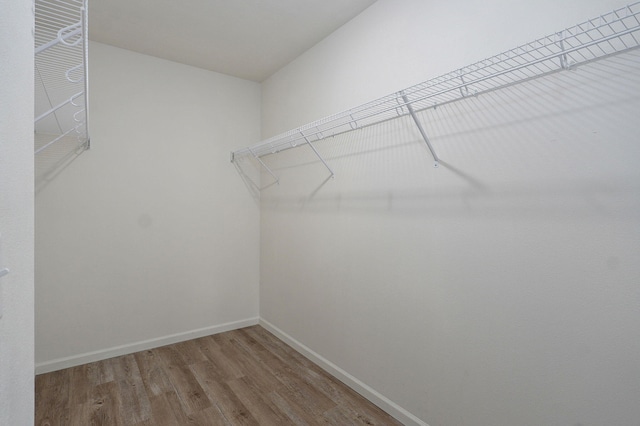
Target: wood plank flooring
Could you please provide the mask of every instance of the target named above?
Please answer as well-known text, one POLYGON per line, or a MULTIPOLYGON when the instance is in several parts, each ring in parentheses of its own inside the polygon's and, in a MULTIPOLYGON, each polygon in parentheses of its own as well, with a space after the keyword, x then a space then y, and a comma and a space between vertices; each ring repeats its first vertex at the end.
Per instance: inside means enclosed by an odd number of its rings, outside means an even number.
POLYGON ((402 425, 397 421, 259 326, 254 326, 36 376, 36 426, 77 425, 133 425, 137 426, 232 425, 402 425))

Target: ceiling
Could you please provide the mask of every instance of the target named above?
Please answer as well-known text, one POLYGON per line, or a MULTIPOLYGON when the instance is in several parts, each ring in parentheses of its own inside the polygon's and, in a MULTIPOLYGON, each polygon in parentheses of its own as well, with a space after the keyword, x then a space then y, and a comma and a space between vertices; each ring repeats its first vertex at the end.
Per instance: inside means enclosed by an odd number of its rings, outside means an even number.
POLYGON ((89 38, 95 41, 154 56, 258 82, 262 81, 281 68, 371 5, 376 0, 191 0, 187 1, 165 0, 100 0, 89 2, 89 38))

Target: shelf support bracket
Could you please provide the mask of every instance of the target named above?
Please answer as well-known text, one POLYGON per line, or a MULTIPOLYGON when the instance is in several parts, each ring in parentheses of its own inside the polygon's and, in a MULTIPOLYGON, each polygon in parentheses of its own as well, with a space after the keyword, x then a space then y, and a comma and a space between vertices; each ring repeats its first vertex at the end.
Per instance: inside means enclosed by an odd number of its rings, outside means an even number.
POLYGON ((311 148, 315 154, 329 171, 331 175, 331 178, 334 178, 334 173, 327 163, 326 162, 319 153, 306 135, 301 131, 300 133, 306 142, 311 148))
POLYGON ((279 186, 279 179, 266 164, 262 161, 260 157, 255 154, 249 147, 248 149, 249 151, 252 155, 261 165, 275 180, 275 181, 279 186))
POLYGON ((462 86, 459 88, 462 99, 463 98, 469 95, 469 89, 464 79, 464 75, 461 69, 458 72, 460 77, 461 83, 462 81, 462 86))
POLYGON ((439 162, 439 158, 435 152, 423 127, 419 121, 417 116, 413 108, 406 95, 403 92, 402 97, 409 112, 425 142, 435 162, 434 167, 438 168, 439 162))
POLYGON ((562 52, 559 57, 561 69, 566 70, 572 70, 574 64, 570 61, 564 45, 565 34, 564 36, 565 30, 557 33, 559 40, 559 45, 562 52))
POLYGON ((46 43, 35 48, 35 55, 36 55, 60 43, 61 43, 67 46, 73 46, 77 45, 81 40, 82 42, 82 37, 80 37, 75 40, 71 42, 67 42, 67 39, 70 39, 75 36, 82 35, 83 26, 81 21, 72 24, 59 30, 57 33, 57 37, 50 41, 46 43))

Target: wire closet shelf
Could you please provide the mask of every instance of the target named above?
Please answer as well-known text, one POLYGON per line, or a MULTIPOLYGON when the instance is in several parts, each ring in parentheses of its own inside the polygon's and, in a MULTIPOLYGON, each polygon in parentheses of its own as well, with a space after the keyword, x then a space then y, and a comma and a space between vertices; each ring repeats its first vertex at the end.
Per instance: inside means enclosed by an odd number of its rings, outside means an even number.
POLYGON ((318 120, 231 153, 231 162, 247 157, 254 157, 277 180, 277 178, 260 157, 303 145, 309 145, 333 175, 332 171, 312 145, 319 140, 408 115, 412 117, 433 156, 436 168, 439 159, 417 117, 416 112, 475 96, 563 70, 574 69, 579 65, 620 53, 640 46, 640 1, 619 9, 457 70, 370 102, 318 120))
POLYGON ((39 154, 61 140, 72 140, 79 147, 89 148, 88 113, 88 77, 87 68, 88 46, 87 0, 36 0, 34 9, 35 15, 35 127, 36 139, 35 154, 39 154))

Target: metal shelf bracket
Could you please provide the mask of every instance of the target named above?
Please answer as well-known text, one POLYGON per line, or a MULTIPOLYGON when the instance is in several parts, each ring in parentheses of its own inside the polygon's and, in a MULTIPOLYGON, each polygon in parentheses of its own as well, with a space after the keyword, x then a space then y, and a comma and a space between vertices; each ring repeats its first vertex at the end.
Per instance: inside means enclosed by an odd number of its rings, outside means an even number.
POLYGON ((439 164, 439 159, 432 146, 427 135, 414 110, 409 100, 403 91, 401 95, 405 103, 412 118, 415 123, 427 146, 435 162, 433 167, 437 168, 439 164))
POLYGON ((331 178, 334 178, 334 173, 332 170, 323 158, 319 153, 306 135, 301 131, 300 132, 300 133, 303 138, 306 142, 311 148, 315 154, 320 160, 328 170, 330 172, 331 178))
POLYGON ((640 48, 640 0, 626 6, 509 50, 462 68, 423 82, 395 93, 326 117, 272 137, 254 145, 234 151, 232 161, 248 156, 260 157, 277 153, 307 143, 333 176, 333 172, 315 148, 312 142, 361 129, 391 120, 410 115, 417 126, 438 167, 439 159, 417 115, 421 111, 456 102, 566 70, 575 70, 578 66, 616 54, 640 48))
MULTIPOLYGON (((249 150, 253 156, 261 165, 274 179, 277 184, 279 184, 279 179, 266 164, 262 161, 260 157, 258 156, 249 148, 249 150)), ((233 159, 233 154, 232 157, 233 159)))
POLYGON ((562 70, 571 70, 575 69, 575 62, 569 60, 569 57, 564 45, 565 31, 557 32, 559 39, 558 43, 562 53, 559 56, 560 66, 562 70))

